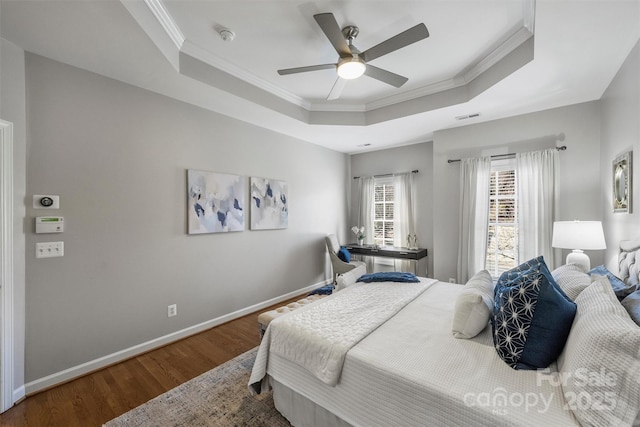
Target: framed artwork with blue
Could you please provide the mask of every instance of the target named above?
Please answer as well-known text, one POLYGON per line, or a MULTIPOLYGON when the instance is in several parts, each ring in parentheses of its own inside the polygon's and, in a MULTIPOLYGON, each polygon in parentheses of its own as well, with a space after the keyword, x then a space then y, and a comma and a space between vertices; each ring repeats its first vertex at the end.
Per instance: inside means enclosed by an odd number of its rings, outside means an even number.
POLYGON ((250 198, 251 230, 284 229, 288 228, 288 211, 289 201, 288 186, 286 182, 277 180, 255 177, 251 177, 250 189, 250 198))
POLYGON ((188 209, 188 234, 197 234, 239 231, 244 231, 245 225, 245 214, 246 186, 244 176, 189 169, 187 173, 188 209))

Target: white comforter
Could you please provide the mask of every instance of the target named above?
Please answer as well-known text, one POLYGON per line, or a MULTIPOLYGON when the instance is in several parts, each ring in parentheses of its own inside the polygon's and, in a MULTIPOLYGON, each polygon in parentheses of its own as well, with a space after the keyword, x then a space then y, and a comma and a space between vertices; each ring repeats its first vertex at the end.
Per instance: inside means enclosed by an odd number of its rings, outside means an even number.
POLYGON ((304 368, 326 384, 333 386, 337 384, 340 377, 346 354, 350 349, 437 281, 422 277, 420 283, 399 283, 385 282, 354 285, 332 296, 278 318, 271 322, 262 340, 250 380, 253 390, 259 390, 255 385, 261 382, 266 375, 269 352, 282 357, 304 368), (354 317, 358 319, 357 323, 353 322, 354 317))
POLYGON ((510 426, 573 426, 577 423, 570 410, 565 407, 561 385, 540 371, 514 371, 498 357, 494 348, 489 325, 478 337, 468 340, 454 338, 451 331, 454 302, 462 286, 439 282, 434 284, 347 352, 339 384, 333 387, 319 381, 307 370, 274 353, 269 359, 268 375, 274 380, 321 406, 349 424, 359 426, 510 426))

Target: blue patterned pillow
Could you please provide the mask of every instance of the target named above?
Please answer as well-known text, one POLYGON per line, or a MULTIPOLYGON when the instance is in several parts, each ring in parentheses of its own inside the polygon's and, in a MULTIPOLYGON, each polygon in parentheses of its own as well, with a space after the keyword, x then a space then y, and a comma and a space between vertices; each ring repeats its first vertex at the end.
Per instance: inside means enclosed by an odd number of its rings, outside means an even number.
POLYGON ((338 258, 342 260, 344 262, 348 263, 351 261, 351 257, 350 253, 345 246, 341 246, 337 254, 338 258))
POLYGON ((609 280, 614 291, 619 301, 623 300, 623 299, 636 290, 636 286, 627 284, 608 270, 603 264, 592 269, 588 273, 589 275, 606 276, 609 280))
POLYGON ((499 278, 497 284, 505 283, 514 279, 520 276, 522 272, 527 271, 533 268, 538 268, 541 263, 544 263, 543 256, 539 256, 529 260, 517 266, 510 270, 503 272, 499 278))
POLYGON ((529 270, 521 270, 517 276, 496 285, 496 290, 492 321, 493 340, 498 355, 510 366, 515 369, 528 370, 545 368, 555 361, 562 351, 570 331, 576 311, 576 305, 556 284, 543 259, 539 257, 539 263, 534 262, 529 270))

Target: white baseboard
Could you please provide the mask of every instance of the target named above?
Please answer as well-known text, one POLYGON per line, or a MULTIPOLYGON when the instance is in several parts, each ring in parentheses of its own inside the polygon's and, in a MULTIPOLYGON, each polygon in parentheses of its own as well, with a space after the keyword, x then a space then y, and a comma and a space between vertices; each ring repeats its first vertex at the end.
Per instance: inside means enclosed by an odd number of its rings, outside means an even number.
MULTIPOLYGON (((92 372, 133 357, 219 325, 281 302, 330 283, 330 281, 324 281, 271 299, 222 316, 172 333, 99 358, 29 382, 14 392, 14 400, 16 402, 15 395, 21 388, 22 396, 29 395, 74 379, 92 372)), ((256 322, 256 334, 259 329, 256 322)))
POLYGON ((13 400, 14 404, 22 399, 26 396, 26 392, 24 384, 13 391, 13 400))

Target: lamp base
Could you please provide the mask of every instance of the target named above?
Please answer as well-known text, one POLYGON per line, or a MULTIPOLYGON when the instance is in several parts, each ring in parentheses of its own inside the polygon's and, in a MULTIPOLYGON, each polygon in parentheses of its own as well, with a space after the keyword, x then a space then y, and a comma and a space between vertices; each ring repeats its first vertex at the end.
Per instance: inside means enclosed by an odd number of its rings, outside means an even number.
POLYGON ((583 251, 575 248, 572 252, 567 255, 566 260, 566 264, 576 264, 581 267, 586 274, 590 269, 590 258, 583 251))

